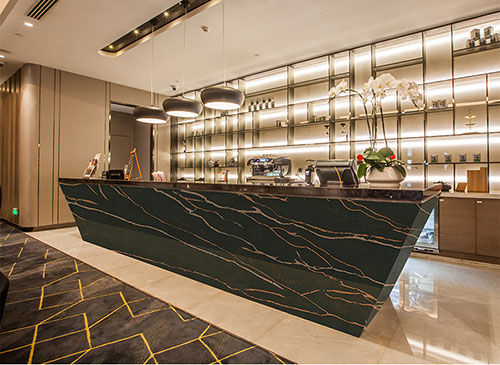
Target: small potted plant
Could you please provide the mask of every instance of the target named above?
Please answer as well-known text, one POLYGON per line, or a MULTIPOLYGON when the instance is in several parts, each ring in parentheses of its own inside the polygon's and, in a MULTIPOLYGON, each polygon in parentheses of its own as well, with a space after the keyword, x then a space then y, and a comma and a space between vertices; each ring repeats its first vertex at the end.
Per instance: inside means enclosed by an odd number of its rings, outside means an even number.
POLYGON ((342 80, 337 86, 330 89, 329 94, 332 99, 344 93, 350 92, 361 99, 365 114, 368 131, 369 143, 369 147, 361 154, 357 155, 358 169, 358 177, 363 178, 370 183, 370 187, 379 188, 390 188, 399 187, 406 176, 406 170, 404 166, 404 162, 396 158, 394 151, 388 145, 386 134, 382 101, 386 96, 387 91, 392 90, 396 90, 399 98, 403 100, 409 98, 418 109, 423 105, 423 98, 418 89, 418 85, 414 81, 398 80, 390 74, 386 73, 376 78, 371 77, 364 85, 361 91, 347 87, 347 80, 342 80), (384 142, 385 146, 377 150, 377 138, 379 122, 382 128, 384 142))

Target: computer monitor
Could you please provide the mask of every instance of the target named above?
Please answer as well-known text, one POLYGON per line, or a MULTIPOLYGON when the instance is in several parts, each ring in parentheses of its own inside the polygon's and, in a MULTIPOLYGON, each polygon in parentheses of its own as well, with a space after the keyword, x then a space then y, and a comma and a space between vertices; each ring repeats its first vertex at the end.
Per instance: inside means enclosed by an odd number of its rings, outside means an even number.
POLYGON ((315 170, 320 182, 321 186, 325 186, 332 185, 342 187, 359 187, 359 180, 356 171, 356 165, 353 159, 331 159, 329 160, 320 160, 316 161, 315 170))

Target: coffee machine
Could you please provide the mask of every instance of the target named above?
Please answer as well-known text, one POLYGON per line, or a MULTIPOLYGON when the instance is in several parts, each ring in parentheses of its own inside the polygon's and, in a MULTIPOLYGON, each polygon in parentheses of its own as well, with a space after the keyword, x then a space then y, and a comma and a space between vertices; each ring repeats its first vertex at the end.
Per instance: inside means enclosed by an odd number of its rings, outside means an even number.
POLYGON ((270 155, 260 157, 252 158, 247 161, 247 164, 250 168, 251 176, 247 178, 247 182, 255 184, 273 184, 282 181, 282 179, 287 177, 291 172, 291 160, 287 157, 278 157, 270 155))

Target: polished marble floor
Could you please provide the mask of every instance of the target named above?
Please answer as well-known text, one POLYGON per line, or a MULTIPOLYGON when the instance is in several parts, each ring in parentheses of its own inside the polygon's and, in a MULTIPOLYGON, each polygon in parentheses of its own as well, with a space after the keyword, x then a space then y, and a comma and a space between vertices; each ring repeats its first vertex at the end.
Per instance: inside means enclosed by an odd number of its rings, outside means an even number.
POLYGON ((500 363, 500 268, 494 265, 480 264, 419 254, 412 255, 390 297, 360 339, 216 289, 156 267, 82 241, 76 227, 47 231, 35 232, 30 235, 159 299, 163 300, 235 334, 298 363, 408 363, 412 364, 439 363, 500 363))

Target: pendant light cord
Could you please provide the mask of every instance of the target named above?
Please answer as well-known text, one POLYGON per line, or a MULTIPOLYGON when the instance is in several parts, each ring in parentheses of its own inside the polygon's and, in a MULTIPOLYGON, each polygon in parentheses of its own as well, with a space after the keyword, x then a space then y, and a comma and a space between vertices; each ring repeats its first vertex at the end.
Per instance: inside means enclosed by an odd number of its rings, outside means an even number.
POLYGON ((225 87, 226 83, 226 68, 225 49, 225 2, 226 1, 222 0, 222 43, 223 73, 223 84, 225 87))
POLYGON ((182 76, 182 92, 183 98, 185 95, 185 73, 186 53, 186 31, 187 13, 187 9, 188 3, 184 3, 184 25, 183 46, 183 55, 182 76))
POLYGON ((153 81, 154 71, 154 23, 152 26, 152 34, 151 43, 152 41, 151 48, 152 55, 151 60, 151 86, 150 84, 151 90, 151 106, 154 106, 154 86, 153 81))

